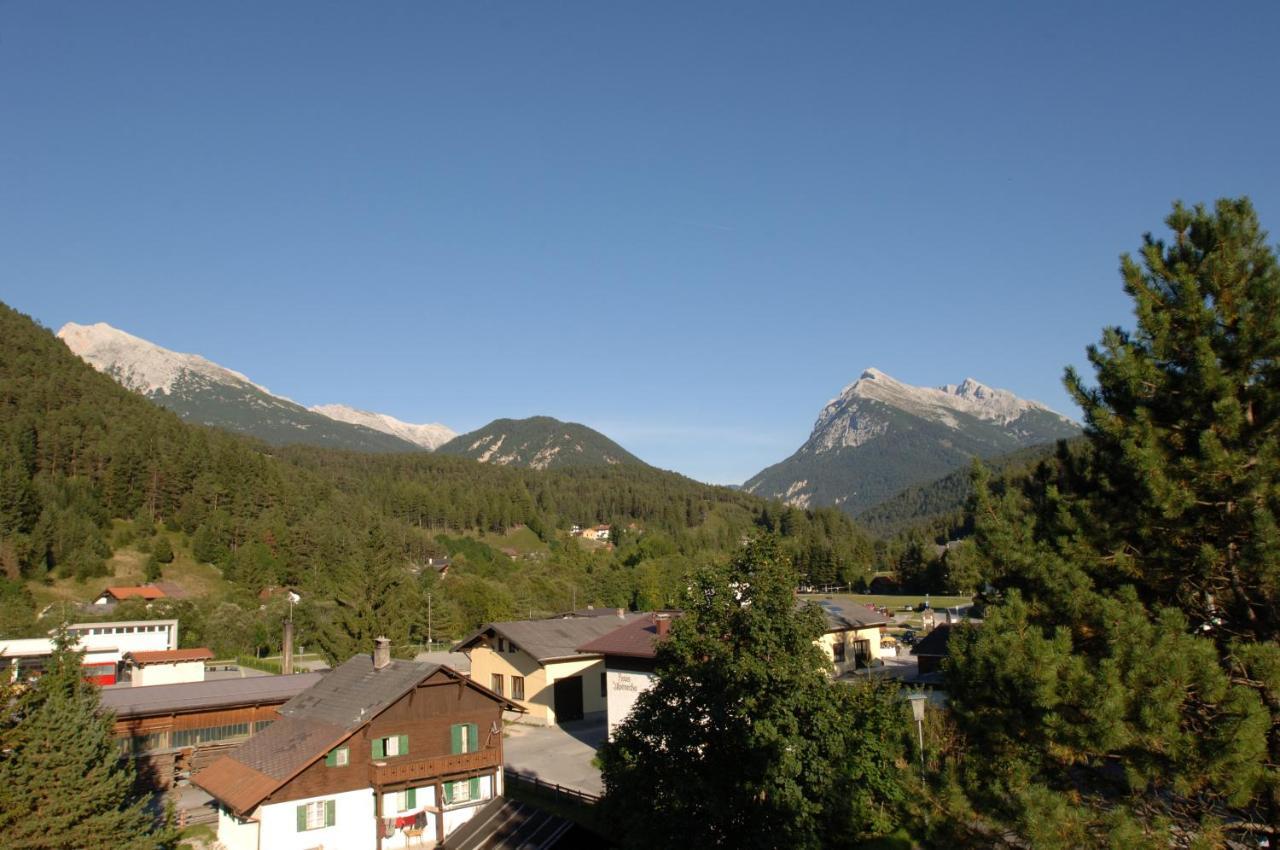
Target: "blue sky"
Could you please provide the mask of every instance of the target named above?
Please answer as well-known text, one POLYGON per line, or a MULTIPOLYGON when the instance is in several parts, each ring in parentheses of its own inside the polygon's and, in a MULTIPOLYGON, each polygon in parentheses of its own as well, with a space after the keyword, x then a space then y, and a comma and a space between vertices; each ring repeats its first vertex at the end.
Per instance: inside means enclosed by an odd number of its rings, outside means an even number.
POLYGON ((49 326, 105 321, 167 347, 200 353, 304 404, 340 402, 467 431, 499 416, 551 415, 596 426, 651 463, 714 482, 740 482, 802 443, 822 405, 869 365, 912 383, 936 385, 973 377, 1074 414, 1059 379, 1105 325, 1131 322, 1117 273, 1118 256, 1161 225, 1171 202, 1249 194, 1273 232, 1280 228, 1280 171, 1277 166, 1280 4, 750 3, 0 3, 0 298, 49 326))

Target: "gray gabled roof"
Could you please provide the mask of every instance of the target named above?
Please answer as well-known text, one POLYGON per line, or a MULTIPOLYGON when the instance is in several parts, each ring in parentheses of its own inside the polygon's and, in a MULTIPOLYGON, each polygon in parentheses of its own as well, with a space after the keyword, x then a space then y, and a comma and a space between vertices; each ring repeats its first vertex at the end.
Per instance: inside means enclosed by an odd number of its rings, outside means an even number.
POLYGON ((583 655, 577 648, 622 626, 650 615, 641 613, 624 613, 619 617, 616 612, 609 616, 567 617, 539 620, 509 621, 488 623, 453 646, 454 651, 469 648, 485 635, 491 633, 503 636, 540 662, 577 657, 583 655))
POLYGON ((353 657, 332 671, 315 685, 294 697, 277 710, 283 717, 303 719, 329 724, 349 730, 357 729, 438 669, 439 665, 393 659, 385 668, 375 670, 371 655, 361 654, 353 657))
POLYGON ((318 673, 304 673, 288 676, 263 676, 137 687, 125 685, 102 688, 100 705, 120 718, 209 710, 283 702, 318 683, 324 674, 318 673))
POLYGON ((801 599, 796 602, 799 608, 811 603, 816 604, 822 609, 827 621, 827 632, 866 628, 888 624, 888 618, 869 606, 853 602, 839 602, 832 599, 801 599))

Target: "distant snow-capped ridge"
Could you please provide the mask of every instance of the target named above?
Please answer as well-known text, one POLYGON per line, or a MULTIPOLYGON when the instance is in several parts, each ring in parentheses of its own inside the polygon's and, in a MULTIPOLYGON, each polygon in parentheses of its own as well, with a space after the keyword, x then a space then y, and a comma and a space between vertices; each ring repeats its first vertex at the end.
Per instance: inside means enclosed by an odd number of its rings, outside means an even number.
POLYGON ((337 421, 359 425, 398 437, 432 451, 457 436, 456 432, 444 425, 438 423, 418 424, 407 423, 388 415, 361 410, 340 404, 327 404, 310 407, 311 411, 337 421))
POLYGON ((89 325, 66 323, 57 334, 72 352, 131 391, 136 391, 190 421, 251 435, 277 445, 298 443, 362 451, 397 451, 433 450, 456 436, 452 430, 438 423, 419 425, 403 422, 392 417, 336 404, 306 408, 251 381, 246 375, 226 368, 198 355, 174 352, 104 323, 89 325))
POLYGON ((68 322, 56 334, 72 351, 98 370, 112 375, 125 387, 145 395, 169 394, 178 380, 185 374, 199 375, 221 384, 249 386, 269 395, 276 395, 264 387, 253 382, 244 374, 228 369, 197 355, 171 351, 105 323, 86 325, 68 322))

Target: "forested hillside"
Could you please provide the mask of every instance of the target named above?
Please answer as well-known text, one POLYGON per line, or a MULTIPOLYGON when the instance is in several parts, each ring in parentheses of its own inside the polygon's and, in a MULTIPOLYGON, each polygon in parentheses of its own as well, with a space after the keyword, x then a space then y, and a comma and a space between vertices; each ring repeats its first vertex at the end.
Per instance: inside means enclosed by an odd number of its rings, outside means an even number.
MULTIPOLYGON (((865 528, 875 534, 885 536, 911 532, 946 538, 969 533, 965 521, 965 507, 973 492, 973 464, 969 463, 932 482, 907 488, 890 498, 858 514, 856 519, 865 528)), ((1001 478, 1028 474, 1038 463, 1054 455, 1058 444, 1050 443, 1028 448, 981 461, 987 469, 1001 478)), ((1069 442, 1080 442, 1080 437, 1069 442)))
POLYGON ((523 419, 497 419, 479 429, 456 437, 438 448, 437 453, 468 457, 488 464, 518 466, 536 469, 550 469, 628 464, 643 465, 642 461, 605 435, 581 424, 561 421, 547 416, 536 416, 523 419))
MULTIPOLYGON (((657 606, 675 602, 690 566, 707 559, 721 558, 762 527, 780 534, 785 549, 814 580, 853 579, 869 572, 873 547, 852 521, 838 512, 789 509, 728 488, 707 486, 673 474, 631 464, 539 471, 417 453, 378 456, 301 447, 282 449, 209 428, 188 425, 87 366, 45 329, 8 307, 0 306, 0 567, 9 580, 35 587, 55 579, 90 579, 106 575, 113 521, 146 538, 158 529, 198 561, 215 564, 234 590, 231 599, 194 601, 258 611, 256 593, 269 585, 291 585, 303 593, 299 635, 338 657, 382 630, 402 644, 426 638, 426 593, 432 594, 433 636, 456 634, 485 618, 561 610, 573 604, 657 606), (541 540, 539 550, 508 555, 472 538, 526 525, 541 540), (617 548, 586 548, 563 532, 573 523, 610 523, 615 529, 617 548), (445 579, 422 567, 428 557, 453 554, 457 563, 445 579)), ((267 623, 244 649, 270 648, 276 629, 267 623)))

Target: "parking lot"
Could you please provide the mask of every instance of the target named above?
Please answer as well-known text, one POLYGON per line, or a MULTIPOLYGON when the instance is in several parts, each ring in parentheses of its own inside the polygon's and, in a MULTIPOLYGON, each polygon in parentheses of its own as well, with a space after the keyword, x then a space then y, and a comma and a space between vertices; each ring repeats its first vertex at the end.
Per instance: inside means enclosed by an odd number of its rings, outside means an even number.
POLYGON ((607 733, 606 720, 603 716, 547 727, 515 723, 506 725, 504 741, 504 762, 506 767, 523 775, 595 795, 603 793, 600 771, 591 763, 598 748, 604 741, 607 733))

